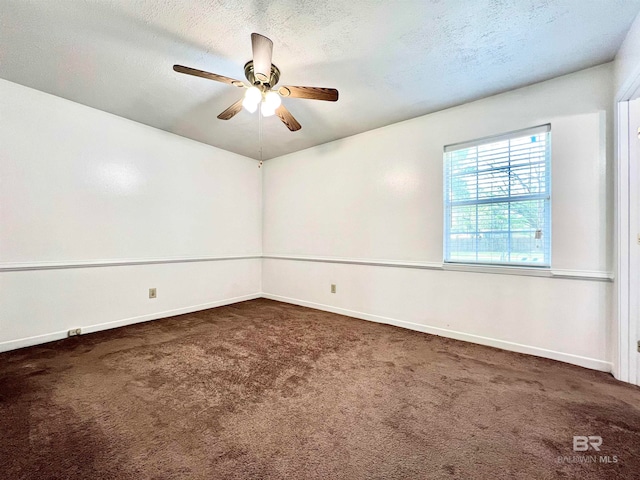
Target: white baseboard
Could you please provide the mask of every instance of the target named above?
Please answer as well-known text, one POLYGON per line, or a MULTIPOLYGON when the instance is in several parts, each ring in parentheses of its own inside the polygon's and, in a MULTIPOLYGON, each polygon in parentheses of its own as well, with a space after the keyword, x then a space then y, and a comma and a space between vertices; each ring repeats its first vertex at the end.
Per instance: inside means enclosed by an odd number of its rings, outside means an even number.
POLYGON ((612 372, 612 364, 605 361, 546 349, 467 333, 390 318, 307 301, 267 293, 263 293, 262 297, 269 299, 297 305, 379 323, 383 323, 426 333, 455 339, 511 351, 555 360, 591 369, 607 372, 612 372))
MULTIPOLYGON (((86 326, 81 326, 82 334, 86 334, 134 324, 193 312, 237 303, 262 297, 261 292, 247 295, 236 297, 170 310, 134 317, 127 318, 104 323, 86 326)), ((2 342, 0 342, 0 352, 3 352, 25 347, 37 345, 66 338, 69 333, 65 330, 24 338, 2 342)))
MULTIPOLYGON (((302 306, 374 322, 388 324, 426 333, 493 347, 516 352, 547 358, 596 370, 607 372, 612 372, 612 364, 605 361, 501 340, 425 325, 400 320, 292 298, 265 293, 256 293, 248 295, 230 298, 207 303, 170 310, 98 324, 87 326, 81 326, 83 334, 87 334, 134 324, 232 304, 253 299, 264 298, 302 306)), ((36 345, 67 338, 66 330, 36 336, 0 342, 0 352, 36 345)))

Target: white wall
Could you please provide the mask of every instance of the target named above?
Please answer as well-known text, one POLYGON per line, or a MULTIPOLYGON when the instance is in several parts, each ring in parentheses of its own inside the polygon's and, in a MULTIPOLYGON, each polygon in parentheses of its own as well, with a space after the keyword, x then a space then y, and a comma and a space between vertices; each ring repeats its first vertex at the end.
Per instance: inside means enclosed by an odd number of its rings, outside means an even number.
POLYGON ((68 328, 83 327, 87 331, 194 310, 258 296, 261 289, 261 173, 255 161, 0 79, 0 351, 65 336, 68 328), (152 301, 147 297, 150 286, 158 288, 158 298, 152 301))
POLYGON ((627 34, 615 58, 615 90, 616 98, 626 100, 638 86, 635 82, 640 76, 640 15, 638 15, 627 34))
MULTIPOLYGON (((265 163, 263 199, 263 248, 266 258, 263 264, 263 291, 272 298, 293 302, 544 356, 603 370, 611 369, 610 327, 613 285, 609 282, 612 259, 612 191, 611 180, 613 71, 609 64, 284 156, 265 163), (552 272, 549 277, 503 274, 454 271, 442 268, 443 228, 442 152, 445 145, 547 123, 552 124, 552 272), (329 283, 337 283, 338 293, 329 294, 329 283)), ((499 273, 522 273, 500 269, 499 273)))

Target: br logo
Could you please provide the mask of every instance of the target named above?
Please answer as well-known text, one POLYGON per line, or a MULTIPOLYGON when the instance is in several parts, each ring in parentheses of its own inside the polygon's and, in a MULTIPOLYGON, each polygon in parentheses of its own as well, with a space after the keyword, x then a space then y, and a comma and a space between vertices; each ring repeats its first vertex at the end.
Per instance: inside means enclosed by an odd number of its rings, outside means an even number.
POLYGON ((587 451, 591 448, 596 451, 600 451, 600 447, 603 441, 601 436, 573 436, 573 450, 582 452, 587 451))

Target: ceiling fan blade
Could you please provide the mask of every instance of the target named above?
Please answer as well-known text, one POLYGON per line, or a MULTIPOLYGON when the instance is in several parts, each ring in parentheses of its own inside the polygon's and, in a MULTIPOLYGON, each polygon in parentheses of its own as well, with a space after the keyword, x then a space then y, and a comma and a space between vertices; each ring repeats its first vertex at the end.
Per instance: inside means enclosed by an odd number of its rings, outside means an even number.
POLYGON ((296 131, 301 129, 301 125, 298 122, 284 105, 280 105, 275 111, 276 114, 280 119, 287 127, 291 131, 296 131))
POLYGON ((283 97, 300 98, 330 101, 338 101, 338 90, 330 88, 296 86, 283 86, 278 89, 278 93, 283 97))
POLYGON ((216 118, 223 120, 228 120, 230 119, 242 110, 243 105, 243 98, 242 98, 236 102, 221 113, 216 118))
POLYGON ((174 71, 181 73, 187 74, 204 78, 220 82, 225 83, 238 87, 247 87, 242 81, 216 74, 180 65, 174 65, 173 67, 174 71))
POLYGON ((256 79, 263 83, 268 83, 271 76, 273 42, 268 38, 262 35, 255 33, 251 34, 253 57, 253 61, 254 75, 256 79))

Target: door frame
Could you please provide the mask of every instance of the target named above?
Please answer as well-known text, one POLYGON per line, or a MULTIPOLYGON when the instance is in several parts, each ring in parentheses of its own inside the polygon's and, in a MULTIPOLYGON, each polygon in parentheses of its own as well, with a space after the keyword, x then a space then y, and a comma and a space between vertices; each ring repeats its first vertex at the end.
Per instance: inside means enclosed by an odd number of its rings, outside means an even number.
POLYGON ((631 293, 640 291, 640 255, 637 236, 640 232, 640 225, 636 224, 640 211, 640 186, 637 181, 640 167, 638 159, 631 156, 631 141, 638 141, 630 121, 630 101, 640 97, 640 65, 635 73, 618 94, 615 99, 615 148, 616 154, 614 188, 615 192, 614 214, 615 222, 615 247, 616 271, 615 276, 616 328, 616 353, 613 364, 613 375, 619 380, 640 385, 637 367, 637 343, 640 331, 640 313, 637 300, 632 302, 631 293))

